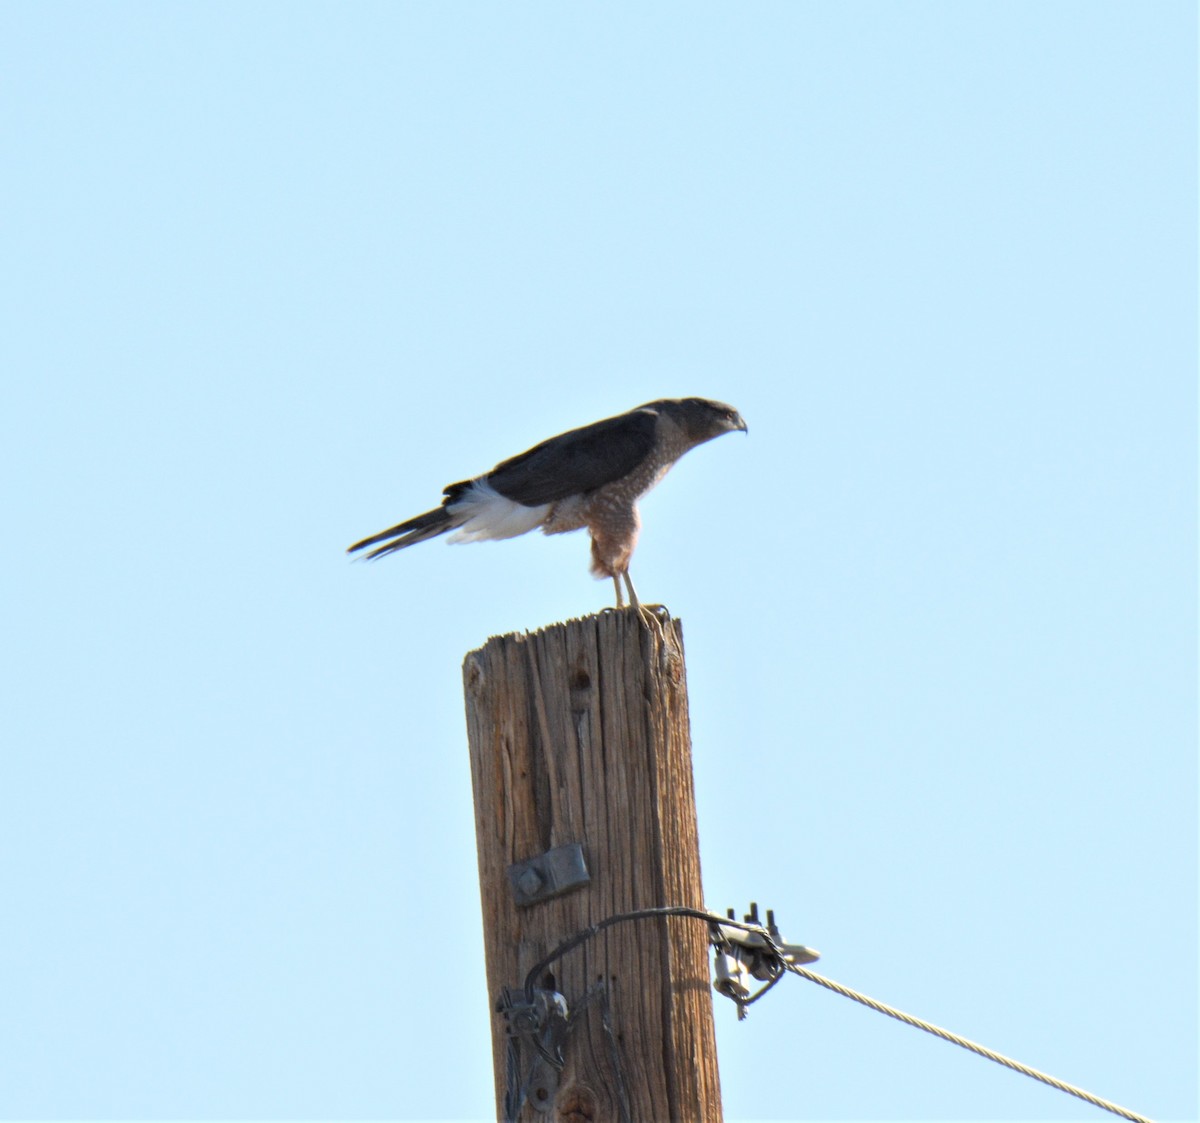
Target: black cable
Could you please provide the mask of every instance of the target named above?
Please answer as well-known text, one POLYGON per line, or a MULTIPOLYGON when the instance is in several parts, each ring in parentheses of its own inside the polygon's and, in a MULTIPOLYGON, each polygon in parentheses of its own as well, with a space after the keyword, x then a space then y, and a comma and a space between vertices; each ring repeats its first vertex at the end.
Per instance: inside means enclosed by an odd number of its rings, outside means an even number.
POLYGON ((597 935, 602 931, 617 924, 635 920, 677 916, 703 920, 713 927, 731 927, 761 935, 766 943, 767 949, 783 960, 783 954, 770 935, 761 925, 720 917, 706 911, 686 906, 667 906, 636 910, 608 917, 577 933, 562 943, 529 970, 525 982, 526 1001, 532 1002, 538 979, 546 969, 560 958, 597 935))

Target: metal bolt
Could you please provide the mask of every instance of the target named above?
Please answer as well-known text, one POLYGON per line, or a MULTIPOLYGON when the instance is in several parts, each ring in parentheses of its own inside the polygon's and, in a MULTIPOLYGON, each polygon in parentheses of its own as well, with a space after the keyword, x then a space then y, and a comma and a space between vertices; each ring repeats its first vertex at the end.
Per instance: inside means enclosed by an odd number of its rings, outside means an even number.
POLYGON ((527 867, 520 875, 517 881, 517 887, 524 896, 529 897, 537 893, 543 885, 543 878, 533 867, 527 867))

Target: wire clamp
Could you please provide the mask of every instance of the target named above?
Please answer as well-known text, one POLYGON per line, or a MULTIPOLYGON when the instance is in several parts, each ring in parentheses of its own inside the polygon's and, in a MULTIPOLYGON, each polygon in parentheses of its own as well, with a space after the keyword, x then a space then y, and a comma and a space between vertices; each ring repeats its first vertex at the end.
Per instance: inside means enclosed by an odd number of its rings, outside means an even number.
MULTIPOLYGON (((772 987, 789 967, 811 963, 819 960, 819 952, 803 945, 791 944, 784 940, 776 923, 773 910, 767 910, 767 921, 764 927, 760 921, 757 903, 751 901, 750 912, 744 916, 744 923, 759 926, 755 931, 721 924, 716 916, 710 926, 710 942, 714 951, 714 989, 734 1001, 738 1008, 739 1021, 745 1017, 745 1008, 772 987), (766 984, 755 993, 751 991, 750 979, 766 984)), ((736 920, 735 910, 727 909, 728 920, 736 920)))
POLYGON ((524 1103, 528 1103, 537 1111, 547 1113, 553 1110, 564 1060, 563 1049, 569 1028, 568 1005, 563 995, 551 989, 534 988, 531 998, 525 989, 505 987, 495 1009, 504 1016, 509 1040, 509 1096, 513 1102, 505 1104, 508 1118, 516 1120, 524 1103), (525 1078, 520 1077, 522 1056, 532 1057, 525 1078))

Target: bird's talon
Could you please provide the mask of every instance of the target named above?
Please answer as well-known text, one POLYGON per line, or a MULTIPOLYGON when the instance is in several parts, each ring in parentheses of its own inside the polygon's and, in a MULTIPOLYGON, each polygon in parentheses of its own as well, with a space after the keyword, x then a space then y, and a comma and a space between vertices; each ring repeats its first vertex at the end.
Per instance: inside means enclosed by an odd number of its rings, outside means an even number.
POLYGON ((669 642, 664 624, 670 620, 669 613, 660 605, 650 605, 638 604, 635 609, 639 618, 646 627, 657 634, 660 642, 665 646, 669 642))

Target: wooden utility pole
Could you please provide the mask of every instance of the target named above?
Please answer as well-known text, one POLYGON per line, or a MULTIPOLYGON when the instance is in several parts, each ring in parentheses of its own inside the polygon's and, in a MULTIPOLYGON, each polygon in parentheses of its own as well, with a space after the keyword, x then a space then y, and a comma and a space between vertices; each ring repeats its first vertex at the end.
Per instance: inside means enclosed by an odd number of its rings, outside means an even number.
MULTIPOLYGON (((611 611, 531 633, 495 637, 464 660, 464 678, 475 808, 488 985, 493 1004, 508 988, 519 1005, 527 973, 562 942, 610 916, 643 908, 680 905, 703 909, 681 626, 665 617, 657 630, 632 611, 611 611), (562 894, 523 905, 516 902, 574 876, 537 862, 550 850, 562 858, 570 844, 581 844, 589 881, 562 894)), ((502 1014, 494 1014, 493 1040, 499 1118, 523 1099, 519 1119, 573 1122, 722 1120, 715 1046, 706 925, 697 919, 656 917, 614 924, 560 957, 533 982, 545 995, 561 994, 570 1012, 570 1029, 560 1029, 562 1073, 540 1060, 528 1037, 514 1049, 502 1014)))

